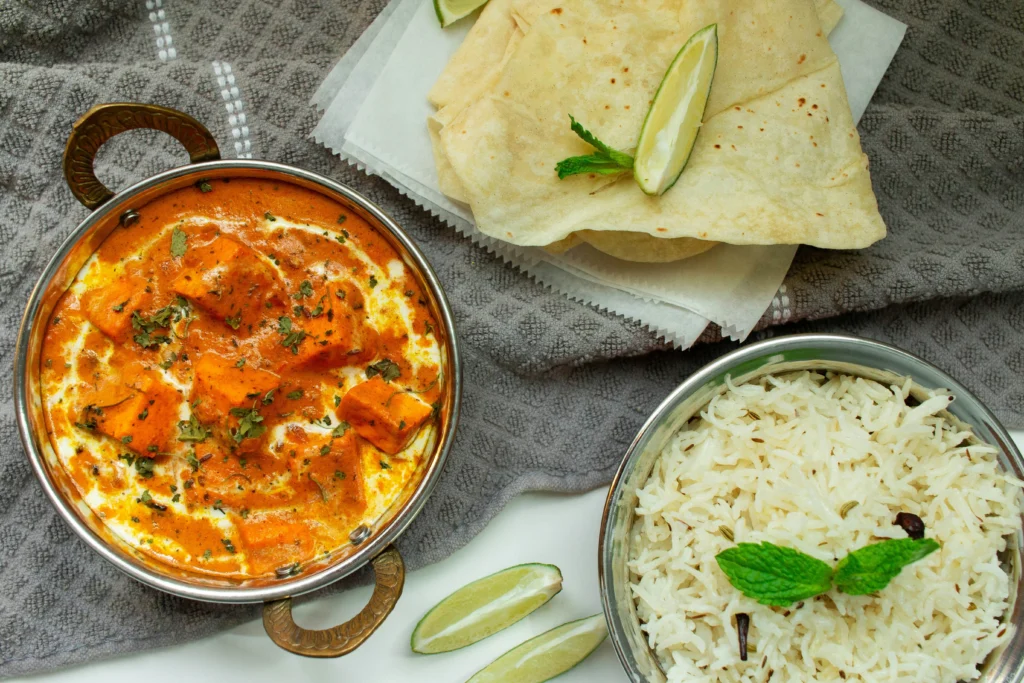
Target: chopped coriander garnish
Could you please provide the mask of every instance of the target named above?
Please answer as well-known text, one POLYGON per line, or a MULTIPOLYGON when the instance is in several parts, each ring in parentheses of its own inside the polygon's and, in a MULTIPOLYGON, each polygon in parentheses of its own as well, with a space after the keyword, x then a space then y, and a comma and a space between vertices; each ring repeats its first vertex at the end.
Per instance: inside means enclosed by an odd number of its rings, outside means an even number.
POLYGON ((323 456, 329 454, 331 449, 329 445, 325 444, 320 447, 319 452, 321 456, 323 456))
POLYGON ((112 307, 112 310, 119 313, 123 311, 129 300, 125 300, 119 304, 112 307))
POLYGON ((134 436, 130 435, 126 435, 121 438, 121 442, 126 445, 132 442, 134 436))
POLYGON ((179 435, 177 440, 185 442, 203 442, 210 434, 210 430, 206 428, 202 425, 194 414, 190 414, 189 421, 178 421, 179 435))
POLYGON ((277 220, 275 216, 268 211, 267 210, 264 214, 264 218, 269 221, 273 222, 277 220))
POLYGON ((371 289, 376 287, 378 283, 378 281, 372 274, 369 278, 369 285, 371 289))
POLYGON ((176 227, 172 230, 170 250, 172 257, 179 258, 185 255, 187 248, 187 237, 186 233, 176 227))
POLYGON ((341 214, 337 220, 337 224, 342 224, 346 222, 347 218, 346 214, 341 214))
POLYGON ((299 291, 293 294, 292 297, 297 300, 301 300, 303 298, 308 298, 314 295, 310 280, 303 280, 300 284, 299 291))
POLYGON ((225 318, 224 322, 228 325, 234 330, 236 330, 240 327, 241 323, 241 310, 236 315, 229 317, 225 318))
POLYGON ((236 369, 237 368, 242 368, 244 367, 246 363, 246 359, 243 357, 238 359, 235 364, 236 369))
POLYGON ((352 426, 346 421, 341 421, 338 425, 334 427, 331 434, 332 438, 338 438, 342 437, 345 433, 352 426))
POLYGON ((171 503, 175 503, 179 502, 181 495, 180 493, 175 493, 172 497, 171 501, 173 502, 171 503))
POLYGON ((138 420, 143 421, 148 417, 148 407, 143 409, 143 411, 138 414, 138 420))
POLYGON ((223 504, 222 499, 218 499, 213 503, 212 507, 213 509, 218 511, 223 512, 223 504))
POLYGON ((346 474, 340 470, 336 470, 334 473, 334 478, 339 480, 343 480, 346 478, 346 474))
POLYGON ((153 477, 154 473, 154 461, 150 458, 140 458, 135 459, 135 469, 142 478, 147 479, 153 477))
POLYGON ((291 349, 294 355, 298 355, 298 347, 305 338, 307 334, 303 331, 293 329, 291 319, 286 316, 279 317, 278 333, 284 336, 281 343, 285 347, 291 349))
POLYGON ((212 191, 212 186, 208 180, 202 179, 196 183, 196 187, 203 193, 208 193, 212 191))
POLYGON ((264 396, 262 400, 263 405, 268 405, 272 403, 274 399, 273 395, 276 388, 268 391, 264 396))
MULTIPOLYGON (((194 451, 190 451, 186 457, 186 461, 193 471, 198 471, 200 467, 200 463, 194 451)), ((186 487, 188 487, 188 482, 186 482, 186 487)))
POLYGON ((244 439, 251 438, 256 438, 262 435, 266 430, 266 426, 262 424, 264 418, 258 411, 254 405, 251 409, 241 408, 233 408, 229 411, 231 415, 239 418, 239 427, 231 432, 232 436, 236 443, 241 443, 244 439))
POLYGON ((391 466, 383 460, 380 460, 379 463, 382 470, 390 470, 391 466))
POLYGON ((119 454, 117 458, 124 461, 129 468, 134 464, 135 456, 131 454, 119 454))
POLYGON ((286 396, 289 400, 295 400, 301 398, 303 395, 303 391, 301 388, 294 391, 288 393, 286 396))
POLYGON ((368 379, 378 375, 387 382, 397 379, 400 375, 400 369, 398 365, 389 359, 385 358, 378 362, 367 367, 365 374, 368 379))
POLYGON ((334 398, 334 403, 335 407, 339 406, 341 401, 341 397, 339 395, 335 395, 334 398))
POLYGON ((167 359, 158 363, 159 367, 165 370, 169 370, 173 364, 173 363, 177 361, 178 357, 176 353, 172 351, 169 355, 167 359))
POLYGON ((202 556, 204 560, 208 560, 210 559, 212 555, 212 551, 208 548, 203 554, 203 556, 202 556))

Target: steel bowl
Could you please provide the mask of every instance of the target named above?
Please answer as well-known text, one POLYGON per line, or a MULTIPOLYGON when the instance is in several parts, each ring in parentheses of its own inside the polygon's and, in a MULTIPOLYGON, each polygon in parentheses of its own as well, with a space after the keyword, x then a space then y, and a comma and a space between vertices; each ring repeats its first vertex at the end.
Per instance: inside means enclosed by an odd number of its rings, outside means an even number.
MULTIPOLYGON (((944 416, 971 427, 977 438, 999 449, 999 462, 1011 474, 1024 480, 1024 459, 1009 435, 991 411, 958 382, 928 362, 892 346, 867 339, 841 335, 811 334, 782 337, 755 343, 732 352, 703 367, 672 392, 646 421, 630 446, 614 478, 604 507, 599 546, 599 575, 604 612, 609 626, 610 638, 626 672, 633 683, 663 683, 667 679, 642 631, 629 584, 629 539, 637 503, 637 490, 645 484, 659 455, 673 435, 714 397, 724 392, 727 376, 735 383, 754 381, 765 375, 807 370, 834 371, 887 383, 909 376, 913 383, 911 395, 921 401, 929 390, 948 389, 955 398, 944 416)), ((1024 681, 1024 630, 1017 629, 1009 642, 988 657, 978 682, 1004 683, 1024 681)), ((1020 531, 1009 540, 1007 553, 1001 558, 1012 579, 1011 607, 1004 616, 1004 622, 1019 624, 1024 616, 1024 591, 1020 591, 1024 539, 1020 531)))
POLYGON ((361 644, 392 610, 404 586, 404 563, 392 544, 420 512, 438 480, 452 444, 458 418, 462 379, 459 351, 451 310, 437 277, 421 251, 395 221, 362 195, 324 176, 283 164, 249 160, 220 160, 216 142, 202 124, 183 113, 153 105, 121 103, 96 106, 75 123, 64 154, 64 175, 74 195, 93 212, 73 230, 46 266, 30 296, 19 331, 14 366, 14 397, 19 433, 30 463, 45 493, 62 518, 89 547, 120 570, 144 584, 181 597, 220 603, 264 603, 264 625, 275 643, 293 652, 319 658, 343 655, 361 644), (138 220, 138 211, 156 197, 203 180, 220 178, 262 178, 291 183, 330 197, 367 221, 398 253, 422 286, 430 311, 439 324, 435 332, 440 344, 445 387, 438 414, 438 429, 416 475, 389 510, 372 525, 357 528, 346 545, 294 577, 245 581, 211 578, 167 565, 138 553, 111 532, 83 501, 56 459, 47 434, 42 407, 40 357, 44 329, 55 306, 91 254, 116 227, 138 220), (147 127, 171 134, 185 146, 193 163, 152 176, 116 194, 102 185, 92 170, 96 151, 109 138, 124 131, 147 127), (325 587, 370 563, 377 580, 370 602, 354 619, 332 629, 316 631, 299 628, 291 618, 291 597, 325 587))

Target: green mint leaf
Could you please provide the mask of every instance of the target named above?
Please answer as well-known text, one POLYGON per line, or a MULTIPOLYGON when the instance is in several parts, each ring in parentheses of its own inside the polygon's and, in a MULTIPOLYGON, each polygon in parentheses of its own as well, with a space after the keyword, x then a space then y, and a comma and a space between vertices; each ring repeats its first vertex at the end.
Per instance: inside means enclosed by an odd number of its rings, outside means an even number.
POLYGON ((176 227, 172 231, 170 251, 172 257, 178 258, 182 257, 186 253, 187 245, 187 236, 183 231, 176 227))
POLYGON ((634 159, 630 155, 614 149, 605 144, 585 128, 570 115, 571 128, 579 137, 597 150, 597 154, 587 155, 568 158, 556 163, 556 171, 560 179, 573 175, 587 173, 595 173, 605 175, 627 171, 633 169, 634 159))
POLYGON ((728 578, 731 584, 746 596, 756 600, 763 605, 783 607, 825 592, 831 587, 832 569, 830 565, 798 551, 764 542, 760 544, 742 543, 715 556, 719 566, 728 578))
POLYGON ((864 595, 882 590, 899 574, 902 568, 924 558, 941 547, 935 540, 926 538, 917 540, 907 539, 892 539, 869 545, 851 553, 841 560, 836 567, 834 575, 835 584, 838 590, 849 595, 864 595))
POLYGON ((594 173, 602 175, 609 175, 627 171, 631 167, 624 167, 607 157, 597 154, 572 157, 564 159, 556 164, 556 169, 559 179, 563 179, 572 175, 594 173))

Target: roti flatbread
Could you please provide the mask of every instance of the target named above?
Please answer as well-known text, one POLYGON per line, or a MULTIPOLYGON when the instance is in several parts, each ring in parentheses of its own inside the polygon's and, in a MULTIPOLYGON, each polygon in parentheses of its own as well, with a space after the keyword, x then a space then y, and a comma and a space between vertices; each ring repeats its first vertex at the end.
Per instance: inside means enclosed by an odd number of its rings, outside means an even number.
POLYGON ((860 248, 885 235, 836 59, 822 31, 813 2, 799 1, 635 2, 625 12, 621 0, 566 0, 536 20, 507 61, 497 82, 440 130, 439 140, 482 232, 519 245, 547 245, 580 230, 641 232, 657 238, 692 238, 741 244, 806 244, 834 248, 860 248), (661 197, 646 197, 629 178, 594 193, 602 179, 581 176, 559 181, 552 168, 556 160, 592 151, 568 129, 570 113, 612 147, 629 151, 634 145, 651 97, 674 54, 692 33, 717 20, 719 29, 720 57, 703 128, 687 167, 676 186, 661 197))

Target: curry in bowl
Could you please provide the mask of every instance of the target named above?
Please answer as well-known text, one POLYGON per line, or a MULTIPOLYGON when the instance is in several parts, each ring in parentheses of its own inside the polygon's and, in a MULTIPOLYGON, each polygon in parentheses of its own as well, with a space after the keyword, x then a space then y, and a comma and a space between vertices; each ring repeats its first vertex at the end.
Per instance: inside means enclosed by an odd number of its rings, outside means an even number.
POLYGON ((137 222, 116 228, 83 267, 48 319, 42 348, 41 387, 48 436, 59 463, 86 504, 118 538, 155 560, 214 578, 287 578, 349 543, 351 533, 380 519, 411 481, 438 441, 437 411, 443 392, 442 351, 425 293, 396 250, 367 223, 333 199, 297 185, 273 180, 225 178, 202 181, 160 196, 139 209, 137 222))

